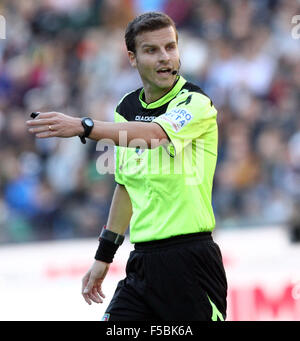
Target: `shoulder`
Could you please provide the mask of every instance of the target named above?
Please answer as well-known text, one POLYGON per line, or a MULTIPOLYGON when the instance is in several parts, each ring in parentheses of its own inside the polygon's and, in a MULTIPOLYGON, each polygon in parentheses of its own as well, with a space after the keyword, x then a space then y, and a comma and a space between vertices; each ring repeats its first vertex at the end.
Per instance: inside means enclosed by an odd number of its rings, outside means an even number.
POLYGON ((212 101, 208 95, 197 85, 194 84, 190 82, 186 82, 179 93, 176 98, 184 99, 184 98, 188 100, 188 103, 194 97, 195 100, 202 102, 202 101, 209 102, 210 105, 213 105, 212 101))
POLYGON ((173 110, 178 111, 176 110, 183 109, 188 111, 188 112, 201 114, 201 116, 206 112, 210 112, 215 111, 212 100, 210 98, 200 87, 190 82, 186 82, 181 89, 175 98, 169 103, 168 111, 173 110))
POLYGON ((139 89, 133 91, 125 94, 121 99, 118 104, 116 108, 116 111, 120 114, 128 112, 128 109, 130 109, 139 105, 139 95, 142 89, 143 88, 139 88, 139 89))

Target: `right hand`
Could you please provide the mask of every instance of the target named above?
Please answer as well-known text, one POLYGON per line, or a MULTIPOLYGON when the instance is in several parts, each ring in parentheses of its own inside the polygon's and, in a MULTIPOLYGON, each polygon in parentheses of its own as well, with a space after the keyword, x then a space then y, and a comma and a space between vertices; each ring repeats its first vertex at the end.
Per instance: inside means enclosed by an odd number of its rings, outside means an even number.
POLYGON ((73 117, 59 112, 44 112, 39 114, 36 118, 26 121, 26 123, 29 132, 35 134, 35 136, 39 138, 60 137, 71 137, 80 135, 84 133, 83 127, 81 123, 81 119, 77 117, 73 117))
POLYGON ((105 296, 102 290, 102 283, 109 269, 110 264, 100 261, 95 260, 92 266, 85 275, 82 280, 82 294, 86 302, 90 305, 92 304, 91 300, 96 303, 103 303, 103 299, 105 296))

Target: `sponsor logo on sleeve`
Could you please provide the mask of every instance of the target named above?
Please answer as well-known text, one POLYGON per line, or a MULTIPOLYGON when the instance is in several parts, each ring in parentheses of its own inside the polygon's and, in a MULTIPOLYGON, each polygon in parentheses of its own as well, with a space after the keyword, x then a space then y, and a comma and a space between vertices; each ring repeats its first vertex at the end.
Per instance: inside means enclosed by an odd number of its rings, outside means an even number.
POLYGON ((171 111, 160 116, 161 119, 169 123, 172 128, 174 132, 178 132, 189 123, 190 123, 193 118, 192 114, 185 109, 179 108, 175 108, 177 109, 172 109, 171 111))

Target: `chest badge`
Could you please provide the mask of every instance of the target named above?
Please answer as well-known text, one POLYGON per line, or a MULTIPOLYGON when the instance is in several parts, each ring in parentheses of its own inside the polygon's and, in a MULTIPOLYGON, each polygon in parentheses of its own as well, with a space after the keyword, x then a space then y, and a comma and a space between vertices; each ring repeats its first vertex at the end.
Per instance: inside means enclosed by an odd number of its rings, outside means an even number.
POLYGON ((136 160, 136 164, 138 167, 141 163, 141 156, 143 152, 144 154, 145 149, 141 149, 140 147, 136 147, 135 151, 138 157, 134 160, 136 160))

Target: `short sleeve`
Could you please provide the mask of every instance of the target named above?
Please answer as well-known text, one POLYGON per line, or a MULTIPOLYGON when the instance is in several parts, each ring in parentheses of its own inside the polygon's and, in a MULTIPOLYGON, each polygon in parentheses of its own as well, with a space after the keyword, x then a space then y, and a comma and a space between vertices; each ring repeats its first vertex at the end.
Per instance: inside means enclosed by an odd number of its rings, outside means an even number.
POLYGON ((159 116, 155 119, 153 121, 161 126, 169 137, 170 142, 166 149, 170 156, 174 156, 179 154, 187 144, 198 138, 200 139, 212 125, 216 125, 216 120, 217 112, 208 97, 202 94, 195 92, 188 92, 177 97, 171 101, 165 113, 159 116))

